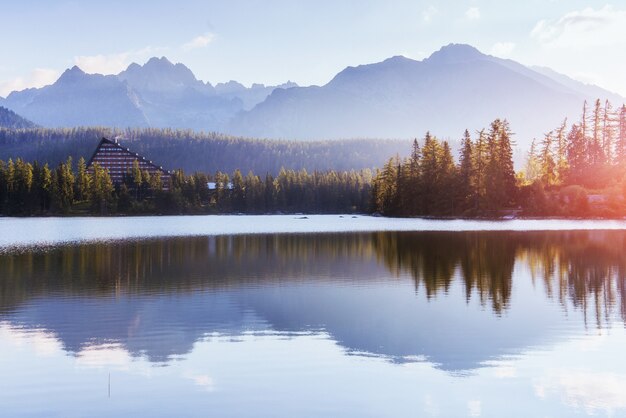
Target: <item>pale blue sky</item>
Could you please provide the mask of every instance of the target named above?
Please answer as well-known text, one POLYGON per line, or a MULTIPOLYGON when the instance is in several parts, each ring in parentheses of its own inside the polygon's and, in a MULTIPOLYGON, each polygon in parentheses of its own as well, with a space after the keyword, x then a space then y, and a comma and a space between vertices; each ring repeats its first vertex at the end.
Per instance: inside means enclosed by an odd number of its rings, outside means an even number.
POLYGON ((51 83, 66 68, 76 64, 88 72, 117 73, 132 61, 142 63, 152 56, 166 56, 174 62, 182 62, 192 69, 198 78, 215 83, 234 79, 248 85, 254 82, 273 84, 291 80, 303 85, 325 83, 346 66, 375 62, 397 54, 420 60, 447 43, 470 43, 486 53, 511 58, 528 65, 543 65, 585 81, 590 81, 626 96, 626 1, 536 0, 515 1, 503 0, 426 1, 320 0, 209 1, 202 0, 155 1, 24 0, 2 2, 0 16, 0 96, 5 96, 10 90, 51 83))

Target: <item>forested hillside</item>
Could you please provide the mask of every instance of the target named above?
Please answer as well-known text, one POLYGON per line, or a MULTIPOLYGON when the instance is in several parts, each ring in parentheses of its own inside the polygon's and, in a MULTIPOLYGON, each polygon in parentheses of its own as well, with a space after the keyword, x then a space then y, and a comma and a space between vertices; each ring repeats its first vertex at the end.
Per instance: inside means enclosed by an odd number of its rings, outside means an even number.
POLYGON ((35 124, 24 118, 7 108, 0 106, 0 127, 4 128, 15 129, 31 128, 35 127, 35 124))
POLYGON ((12 130, 0 128, 0 160, 21 159, 25 161, 35 161, 55 167, 69 156, 77 161, 82 157, 88 160, 102 137, 119 140, 121 144, 171 170, 182 169, 188 172, 199 171, 209 173, 219 171, 231 173, 238 168, 246 172, 250 170, 263 175, 267 173, 277 175, 282 167, 296 170, 305 169, 310 172, 317 170, 355 170, 382 167, 388 155, 406 156, 410 153, 411 142, 406 140, 384 140, 364 139, 306 142, 249 139, 213 133, 200 133, 188 130, 154 129, 132 129, 122 130, 99 128, 43 129, 45 128, 12 130))

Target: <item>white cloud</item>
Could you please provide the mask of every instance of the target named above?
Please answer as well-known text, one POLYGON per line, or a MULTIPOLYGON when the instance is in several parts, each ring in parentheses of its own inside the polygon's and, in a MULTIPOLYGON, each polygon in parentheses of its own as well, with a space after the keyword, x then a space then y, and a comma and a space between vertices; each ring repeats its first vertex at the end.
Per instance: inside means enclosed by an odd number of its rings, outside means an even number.
POLYGON ((513 378, 517 377, 517 368, 511 365, 503 365, 496 367, 493 371, 493 376, 499 379, 513 378))
POLYGON ((204 391, 211 392, 215 390, 215 383, 213 379, 209 375, 205 374, 201 374, 193 372, 188 371, 183 374, 183 377, 191 380, 204 391))
POLYGON ((481 16, 480 11, 478 7, 470 7, 465 13, 466 18, 469 20, 476 20, 480 19, 481 16))
POLYGON ((24 77, 18 77, 14 79, 2 82, 0 82, 0 96, 5 97, 13 91, 17 91, 29 88, 35 87, 39 88, 53 83, 60 75, 60 71, 47 68, 39 68, 34 70, 28 75, 24 77))
POLYGON ((104 55, 102 54, 87 56, 78 56, 74 57, 74 64, 87 73, 110 74, 116 74, 126 69, 131 62, 144 60, 157 51, 151 47, 147 47, 140 50, 127 51, 115 54, 104 55))
POLYGON ((0 339, 9 342, 14 346, 24 349, 29 348, 33 349, 38 356, 43 357, 51 357, 60 355, 63 351, 61 342, 51 333, 41 329, 24 329, 11 326, 8 322, 0 322, 0 339))
POLYGON ((623 75, 623 70, 626 66, 626 56, 623 52, 626 47, 626 7, 619 8, 608 5, 597 9, 590 7, 566 13, 556 19, 538 21, 530 33, 531 40, 539 47, 534 48, 534 61, 540 65, 549 67, 561 72, 569 74, 578 79, 596 84, 606 89, 626 95, 626 79, 623 75))
POLYGON ((422 20, 427 23, 429 23, 432 19, 438 12, 438 10, 432 5, 429 6, 429 7, 422 11, 422 20))
POLYGON ((102 55, 103 54, 88 56, 78 56, 74 57, 74 64, 81 68, 84 71, 88 73, 111 74, 118 73, 124 69, 127 65, 128 59, 127 53, 120 53, 122 54, 102 55))
POLYGON ((583 371, 558 370, 549 372, 549 374, 534 384, 535 394, 542 399, 551 394, 559 394, 564 404, 583 411, 590 416, 602 412, 611 417, 617 409, 623 412, 626 408, 626 376, 612 373, 583 371))
POLYGON ((190 41, 186 43, 181 46, 182 50, 187 52, 194 49, 203 48, 207 46, 214 38, 214 34, 208 32, 204 34, 196 37, 190 41))
POLYGON ((75 362, 79 366, 94 368, 103 368, 113 366, 124 369, 128 369, 132 359, 128 351, 118 344, 104 344, 100 345, 90 346, 83 349, 77 353, 75 362))
POLYGON ((490 54, 498 57, 505 58, 510 57, 515 47, 515 43, 509 42, 498 42, 493 45, 490 51, 490 54))
POLYGON ((545 46, 554 47, 570 47, 579 48, 583 46, 591 46, 626 45, 626 10, 618 10, 609 5, 597 10, 590 7, 579 11, 572 11, 555 20, 540 20, 531 31, 531 37, 545 46))

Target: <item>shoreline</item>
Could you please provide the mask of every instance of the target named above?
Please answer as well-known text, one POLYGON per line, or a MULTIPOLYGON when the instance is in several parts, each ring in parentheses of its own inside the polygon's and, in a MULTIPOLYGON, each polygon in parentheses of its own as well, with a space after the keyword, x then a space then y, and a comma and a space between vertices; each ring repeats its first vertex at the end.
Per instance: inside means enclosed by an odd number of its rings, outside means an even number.
POLYGON ((626 230, 626 220, 592 219, 518 219, 508 220, 474 219, 469 220, 453 219, 391 218, 348 214, 340 215, 216 215, 105 217, 58 217, 0 218, 0 249, 54 246, 58 245, 116 241, 199 236, 211 237, 233 235, 275 234, 340 233, 409 232, 469 232, 492 231, 514 232, 626 230))
POLYGON ((374 213, 308 213, 296 212, 292 213, 278 212, 273 212, 269 213, 201 213, 167 214, 158 213, 144 214, 140 213, 134 214, 128 214, 118 213, 111 215, 73 214, 27 215, 22 216, 4 215, 0 214, 0 219, 102 219, 152 217, 156 218, 167 217, 195 217, 218 216, 245 216, 249 217, 272 216, 298 216, 302 217, 317 216, 366 217, 377 219, 401 219, 424 220, 447 221, 493 221, 491 222, 518 220, 535 220, 539 221, 552 220, 559 220, 570 221, 574 220, 587 221, 598 220, 617 221, 626 220, 626 215, 613 217, 593 216, 586 217, 562 216, 555 215, 551 216, 520 216, 510 217, 506 216, 498 217, 479 216, 473 217, 452 216, 448 217, 444 216, 424 216, 400 217, 386 216, 374 213))

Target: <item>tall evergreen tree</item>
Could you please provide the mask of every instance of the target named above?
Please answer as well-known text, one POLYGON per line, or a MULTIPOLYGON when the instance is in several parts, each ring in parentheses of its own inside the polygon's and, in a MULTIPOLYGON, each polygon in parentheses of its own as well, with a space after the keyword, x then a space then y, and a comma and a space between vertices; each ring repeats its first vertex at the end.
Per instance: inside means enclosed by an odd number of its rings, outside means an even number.
POLYGON ((499 161, 501 169, 505 199, 504 206, 512 205, 515 201, 517 193, 517 181, 515 173, 513 158, 513 145, 512 132, 508 122, 505 118, 501 125, 499 140, 499 161))
POLYGON ((92 207, 96 213, 105 214, 109 213, 113 208, 114 198, 113 194, 114 188, 110 177, 107 170, 96 163, 97 164, 93 164, 93 169, 91 185, 91 189, 89 193, 91 200, 92 207))
POLYGON ((473 150, 474 182, 475 193, 474 198, 474 209, 476 213, 480 213, 485 208, 486 188, 486 173, 488 162, 487 140, 485 130, 483 129, 478 132, 478 136, 473 150))
POLYGON ((550 186, 556 183, 556 164, 554 159, 553 146, 553 131, 551 131, 544 135, 544 136, 539 157, 540 167, 540 177, 545 185, 550 186))
POLYGON ((474 149, 469 131, 465 130, 462 141, 462 146, 459 161, 459 167, 458 171, 459 175, 458 188, 458 193, 460 206, 459 210, 466 211, 471 207, 475 193, 474 184, 474 160, 473 155, 474 149))
POLYGON ((524 169, 525 181, 528 183, 533 183, 541 177, 541 166, 540 159, 536 143, 536 139, 533 139, 529 150, 527 156, 526 164, 524 169))
POLYGON ((614 134, 615 126, 614 128, 615 115, 613 114, 612 107, 609 101, 606 99, 602 115, 602 144, 604 163, 607 164, 611 164, 613 161, 614 134))
POLYGON ((457 195, 456 190, 456 182, 458 175, 450 147, 448 142, 445 140, 439 150, 438 163, 439 171, 437 189, 437 199, 436 203, 439 214, 446 215, 453 215, 457 212, 456 199, 457 195))
POLYGON ((80 158, 77 165, 76 188, 76 195, 77 199, 81 201, 89 199, 89 192, 91 188, 90 181, 91 183, 91 176, 89 176, 87 170, 85 160, 82 156, 80 158))
POLYGON ((431 215, 433 211, 433 203, 436 199, 438 191, 439 177, 438 157, 440 153, 440 144, 428 131, 425 136, 424 143, 422 150, 422 156, 420 165, 421 169, 421 178, 423 209, 425 215, 431 215))
POLYGON ((616 146, 616 160, 617 164, 622 165, 626 164, 626 104, 620 108, 618 119, 618 130, 616 146))
POLYGON ((563 122, 558 129, 557 127, 555 141, 556 139, 555 166, 556 164, 555 171, 556 169, 555 178, 557 184, 562 184, 565 180, 567 173, 568 168, 567 153, 567 146, 568 146, 566 130, 567 128, 567 118, 563 120, 563 122))
POLYGON ((579 183, 587 168, 589 159, 586 150, 586 140, 584 135, 584 131, 581 125, 573 124, 567 137, 567 158, 569 167, 567 173, 567 182, 573 184, 579 183))
POLYGON ((244 212, 246 203, 245 198, 245 185, 243 177, 240 170, 236 170, 233 174, 232 181, 233 192, 232 193, 232 201, 233 209, 237 212, 244 212))
POLYGON ((589 149, 589 153, 590 159, 592 164, 596 165, 604 162, 603 148, 601 142, 602 129, 601 128, 601 111, 602 113, 601 103, 599 99, 597 99, 594 108, 592 116, 592 135, 590 139, 589 149))

